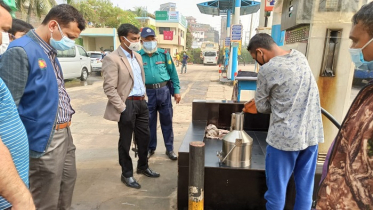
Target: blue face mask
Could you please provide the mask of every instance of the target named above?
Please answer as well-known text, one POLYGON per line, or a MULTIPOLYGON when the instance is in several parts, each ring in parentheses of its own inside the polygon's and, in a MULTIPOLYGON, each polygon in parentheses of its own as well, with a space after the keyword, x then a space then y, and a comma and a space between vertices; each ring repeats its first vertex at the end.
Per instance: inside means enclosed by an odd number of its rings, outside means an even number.
POLYGON ((58 26, 58 28, 61 34, 62 38, 62 39, 58 41, 54 40, 52 36, 53 36, 51 32, 51 36, 50 41, 51 46, 57 50, 59 50, 64 51, 69 49, 75 46, 75 41, 74 41, 70 39, 66 36, 63 33, 58 23, 56 22, 58 26))
POLYGON ((368 70, 373 71, 373 61, 366 61, 364 60, 364 56, 362 50, 370 44, 373 40, 372 38, 370 41, 361 48, 351 48, 349 49, 352 61, 355 63, 356 69, 363 70, 368 70))
POLYGON ((157 49, 157 41, 150 41, 148 42, 143 42, 143 48, 146 53, 154 53, 157 49))

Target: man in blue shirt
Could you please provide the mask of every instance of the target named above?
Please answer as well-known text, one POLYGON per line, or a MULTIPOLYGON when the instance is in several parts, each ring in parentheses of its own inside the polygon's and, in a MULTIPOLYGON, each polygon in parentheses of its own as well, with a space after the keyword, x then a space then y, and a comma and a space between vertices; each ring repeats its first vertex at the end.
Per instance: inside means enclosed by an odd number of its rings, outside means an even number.
MULTIPOLYGON (((27 188, 29 183, 28 175, 29 165, 29 148, 27 134, 18 113, 17 108, 7 87, 0 77, 0 209, 20 209, 31 210, 35 208, 30 192, 27 188)), ((11 10, 2 0, 0 0, 0 32, 7 32, 12 24, 12 19, 10 14, 11 10)))
POLYGON ((11 207, 21 209, 35 209, 31 195, 27 187, 29 183, 28 175, 29 163, 29 151, 28 140, 26 131, 18 114, 16 106, 8 89, 2 79, 0 77, 0 167, 0 209, 5 209, 11 207))
POLYGON ((145 26, 141 33, 141 41, 143 45, 143 49, 139 53, 142 57, 144 64, 144 69, 146 81, 146 90, 148 98, 149 120, 151 135, 149 146, 148 157, 154 154, 157 143, 157 114, 159 113, 161 127, 166 148, 166 155, 172 160, 177 160, 177 157, 173 150, 173 145, 174 137, 172 123, 173 111, 172 106, 171 95, 173 95, 177 104, 181 100, 180 91, 179 80, 175 66, 169 53, 162 49, 158 49, 154 30, 145 26))
POLYGON ((118 146, 119 158, 119 162, 122 168, 121 181, 129 187, 138 189, 142 186, 133 178, 133 171, 132 160, 129 153, 133 134, 138 147, 138 151, 139 159, 137 165, 137 173, 150 177, 155 178, 161 175, 151 170, 148 165, 147 152, 150 137, 149 128, 149 113, 145 98, 145 78, 142 59, 140 55, 136 52, 141 49, 139 29, 130 24, 122 24, 118 29, 118 34, 121 44, 119 48, 105 57, 103 61, 102 69, 104 78, 104 83, 103 85, 104 91, 108 98, 108 101, 104 116, 105 119, 118 122, 118 126, 120 135, 118 146))
POLYGON ((184 73, 186 73, 187 69, 187 62, 189 58, 189 57, 186 53, 185 51, 183 54, 182 66, 181 69, 181 75, 183 73, 183 69, 185 68, 184 73))

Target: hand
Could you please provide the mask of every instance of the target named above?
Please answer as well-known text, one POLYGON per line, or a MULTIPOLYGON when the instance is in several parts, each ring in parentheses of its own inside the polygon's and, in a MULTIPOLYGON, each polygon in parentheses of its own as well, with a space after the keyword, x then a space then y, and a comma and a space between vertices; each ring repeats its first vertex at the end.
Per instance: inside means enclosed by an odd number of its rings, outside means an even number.
POLYGON ((34 210, 36 209, 31 195, 27 188, 23 194, 19 197, 19 201, 16 203, 12 204, 12 206, 11 210, 34 210))
POLYGON ((176 104, 180 104, 179 103, 181 99, 181 95, 179 94, 174 94, 174 98, 176 102, 176 104))
POLYGON ((244 104, 244 109, 243 107, 242 112, 246 113, 257 114, 257 108, 256 110, 255 100, 253 99, 245 103, 244 104))

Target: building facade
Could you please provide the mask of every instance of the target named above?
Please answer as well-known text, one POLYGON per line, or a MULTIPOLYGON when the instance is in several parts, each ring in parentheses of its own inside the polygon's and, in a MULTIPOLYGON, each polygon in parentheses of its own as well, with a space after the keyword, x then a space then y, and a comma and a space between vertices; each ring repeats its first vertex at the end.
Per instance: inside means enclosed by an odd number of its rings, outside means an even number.
POLYGON ((160 9, 158 10, 163 11, 176 11, 176 3, 168 2, 170 3, 165 3, 160 5, 160 9))
POLYGON ((186 50, 186 37, 188 24, 186 18, 177 11, 156 11, 155 14, 156 18, 155 20, 156 34, 158 42, 158 47, 167 50, 173 57, 177 53, 181 52, 186 50))
POLYGON ((186 18, 190 27, 191 32, 193 36, 192 48, 201 48, 202 43, 206 41, 214 42, 219 43, 219 32, 212 27, 208 24, 206 24, 198 23, 194 17, 190 16, 186 18))

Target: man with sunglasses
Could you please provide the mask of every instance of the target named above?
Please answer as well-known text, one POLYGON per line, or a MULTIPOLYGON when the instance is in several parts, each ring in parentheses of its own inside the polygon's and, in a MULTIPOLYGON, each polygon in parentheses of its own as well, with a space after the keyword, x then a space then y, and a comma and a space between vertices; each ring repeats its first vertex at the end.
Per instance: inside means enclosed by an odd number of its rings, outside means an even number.
POLYGON ((254 36, 251 40, 247 49, 251 55, 261 66, 258 75, 257 88, 255 96, 255 102, 258 112, 263 113, 271 113, 272 115, 267 137, 266 162, 266 181, 268 189, 265 194, 266 204, 266 209, 271 210, 284 209, 288 181, 293 173, 296 185, 296 199, 294 209, 310 209, 311 207, 317 156, 318 152, 318 143, 322 143, 324 139, 319 93, 317 85, 307 60, 303 54, 296 50, 285 51, 278 46, 268 34, 261 33, 254 36))
POLYGON ((30 169, 29 174, 30 188, 37 210, 64 209, 70 209, 76 177, 75 148, 71 134, 70 127, 72 116, 75 112, 70 103, 70 99, 65 88, 61 67, 57 58, 57 50, 67 50, 75 46, 74 39, 78 38, 80 34, 85 28, 85 21, 80 13, 72 6, 65 4, 61 4, 51 9, 39 27, 30 31, 24 36, 11 42, 7 50, 2 56, 0 64, 0 76, 8 87, 17 106, 20 117, 26 129, 29 141, 30 157, 30 169))

